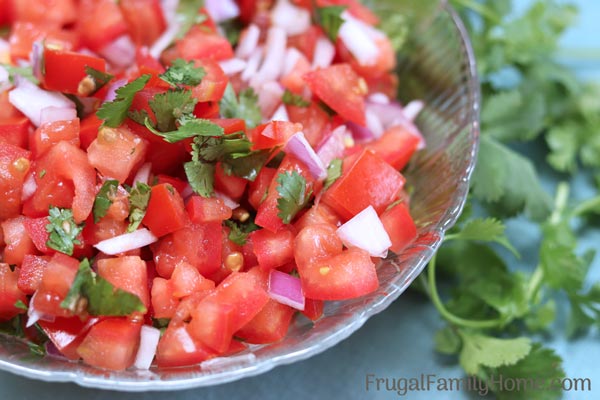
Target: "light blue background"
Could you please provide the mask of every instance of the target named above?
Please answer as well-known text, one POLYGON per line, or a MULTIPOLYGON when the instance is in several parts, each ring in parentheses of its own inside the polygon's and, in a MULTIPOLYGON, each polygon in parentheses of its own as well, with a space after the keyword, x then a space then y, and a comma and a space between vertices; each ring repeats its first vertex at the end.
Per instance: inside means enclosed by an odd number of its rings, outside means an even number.
MULTIPOLYGON (((109 392, 81 388, 72 384, 52 384, 25 379, 0 371, 0 399, 70 399, 153 400, 160 396, 181 400, 242 398, 247 399, 407 399, 427 400, 436 398, 445 399, 475 399, 480 397, 472 393, 413 392, 403 397, 394 392, 365 391, 366 374, 392 378, 418 377, 422 374, 435 374, 439 377, 460 378, 463 372, 454 365, 454 360, 437 355, 433 350, 433 333, 443 325, 430 303, 424 298, 409 293, 404 295, 384 312, 368 321, 364 327, 338 346, 306 361, 278 368, 264 375, 216 387, 168 393, 146 393, 140 394, 109 392)), ((569 377, 586 377, 592 379, 592 393, 566 393, 564 399, 586 399, 600 398, 600 349, 598 331, 587 337, 571 343, 560 334, 544 339, 563 357, 565 369, 569 377)), ((566 35, 562 45, 566 48, 593 49, 600 53, 600 0, 578 0, 582 13, 578 26, 566 35)), ((508 231, 513 241, 524 255, 523 262, 535 260, 539 238, 532 226, 521 220, 510 222, 508 231)), ((565 56, 564 61, 576 69, 582 77, 600 82, 600 60, 577 60, 565 56)), ((591 183, 584 177, 578 177, 575 182, 576 196, 582 198, 592 195, 591 183)), ((585 232, 584 248, 599 247, 600 230, 595 229, 585 232)), ((600 280, 600 263, 597 259, 592 272, 594 280, 600 280)), ((547 172, 545 178, 550 185, 556 179, 547 172)), ((530 0, 520 0, 519 5, 527 4, 530 0)))

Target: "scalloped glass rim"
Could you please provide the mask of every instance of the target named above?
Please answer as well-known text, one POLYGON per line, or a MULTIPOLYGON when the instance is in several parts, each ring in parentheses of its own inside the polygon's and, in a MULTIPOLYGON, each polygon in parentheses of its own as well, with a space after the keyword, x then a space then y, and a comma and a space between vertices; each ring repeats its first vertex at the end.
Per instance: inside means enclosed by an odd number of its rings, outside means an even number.
MULTIPOLYGON (((342 341, 362 326, 368 318, 382 311, 397 298, 421 272, 440 245, 446 231, 455 223, 461 212, 468 193, 470 177, 475 164, 479 137, 479 87, 474 56, 466 30, 456 13, 446 2, 405 0, 410 8, 401 10, 412 20, 412 41, 405 59, 401 59, 400 78, 411 76, 407 98, 418 96, 426 101, 427 107, 418 121, 428 141, 428 148, 411 163, 407 176, 415 188, 412 211, 419 227, 419 237, 416 243, 401 254, 382 263, 378 271, 383 286, 378 293, 353 301, 328 304, 325 310, 326 317, 313 326, 306 319, 298 318, 286 340, 273 345, 254 347, 241 355, 203 368, 196 366, 189 368, 115 372, 103 371, 77 363, 69 363, 47 357, 43 359, 32 360, 26 348, 12 339, 0 336, 0 369, 26 377, 46 381, 71 382, 87 387, 126 391, 175 390, 220 384, 264 373, 277 366, 296 362, 320 353, 342 341), (441 48, 431 48, 437 38, 441 48)), ((397 0, 372 1, 376 10, 398 12, 404 3, 397 0)))

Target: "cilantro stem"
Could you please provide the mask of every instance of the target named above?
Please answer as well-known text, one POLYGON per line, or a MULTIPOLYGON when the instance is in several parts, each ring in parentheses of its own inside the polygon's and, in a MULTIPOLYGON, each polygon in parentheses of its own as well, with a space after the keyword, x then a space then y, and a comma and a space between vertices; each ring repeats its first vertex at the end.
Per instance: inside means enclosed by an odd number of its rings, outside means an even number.
POLYGON ((581 203, 573 210, 571 215, 575 218, 583 216, 595 210, 600 210, 600 195, 595 197, 587 200, 581 203))
POLYGON ((435 253, 428 266, 428 293, 434 305, 442 317, 451 323, 457 326, 476 329, 485 329, 501 327, 504 323, 504 321, 500 319, 482 320, 471 320, 462 318, 452 313, 446 308, 441 299, 437 290, 436 273, 437 256, 435 253))
POLYGON ((527 288, 526 297, 526 303, 532 303, 537 295, 538 292, 543 282, 544 278, 544 272, 541 266, 538 265, 531 277, 528 284, 527 288))
POLYGON ((556 225, 560 223, 563 217, 566 208, 568 204, 570 189, 569 184, 565 182, 562 182, 558 185, 555 200, 555 207, 553 212, 548 222, 553 225, 556 225))

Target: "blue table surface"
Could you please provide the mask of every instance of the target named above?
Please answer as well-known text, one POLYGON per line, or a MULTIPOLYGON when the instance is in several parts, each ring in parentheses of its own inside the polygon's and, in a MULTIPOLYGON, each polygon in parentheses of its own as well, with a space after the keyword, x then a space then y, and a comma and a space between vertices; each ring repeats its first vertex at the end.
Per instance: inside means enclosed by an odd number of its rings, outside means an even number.
MULTIPOLYGON (((375 390, 373 386, 367 391, 367 375, 384 378, 419 378, 422 374, 448 378, 462 378, 463 373, 453 360, 436 354, 433 349, 433 334, 443 323, 429 301, 407 292, 382 313, 372 318, 358 331, 345 341, 333 348, 308 360, 279 368, 263 375, 220 386, 168 393, 168 398, 181 400, 234 398, 259 399, 304 398, 325 399, 391 399, 404 398, 421 400, 437 398, 446 399, 475 399, 481 397, 475 392, 457 392, 413 391, 402 396, 395 391, 375 390)), ((0 398, 5 399, 141 399, 153 399, 161 393, 121 393, 87 389, 68 383, 49 383, 34 381, 0 371, 0 398)), ((567 376, 574 378, 591 378, 592 392, 570 392, 564 394, 564 399, 587 399, 600 398, 600 348, 597 331, 576 341, 568 341, 560 332, 544 339, 563 359, 567 376)), ((573 2, 579 5, 582 12, 578 25, 566 34, 562 43, 565 48, 600 50, 598 19, 600 15, 600 1, 578 0, 573 2)), ((524 256, 520 263, 530 265, 535 262, 540 235, 525 220, 516 219, 508 223, 508 233, 518 249, 524 256)), ((564 62, 573 67, 583 78, 600 82, 600 60, 578 60, 565 56, 564 62)), ((581 175, 574 180, 574 195, 579 198, 586 198, 594 194, 590 181, 581 175)), ((597 248, 600 241, 600 229, 588 229, 581 243, 583 248, 597 248)), ((600 280, 600 259, 592 267, 591 278, 595 281, 600 280)), ((519 0, 516 5, 521 9, 532 0, 519 0)))

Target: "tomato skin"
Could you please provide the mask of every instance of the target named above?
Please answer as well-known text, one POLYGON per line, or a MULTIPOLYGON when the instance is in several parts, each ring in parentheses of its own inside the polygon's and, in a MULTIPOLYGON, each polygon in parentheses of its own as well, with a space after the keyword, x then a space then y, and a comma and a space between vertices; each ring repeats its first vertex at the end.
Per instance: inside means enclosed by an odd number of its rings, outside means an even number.
POLYGON ((30 167, 30 160, 31 156, 30 152, 21 148, 8 144, 0 144, 0 221, 9 218, 19 216, 21 208, 22 187, 30 167))
POLYGON ((310 225, 302 229, 295 238, 294 249, 294 258, 298 267, 307 265, 316 260, 320 260, 335 255, 340 254, 343 250, 343 243, 336 233, 337 229, 334 225, 326 224, 310 225))
POLYGON ((97 117, 96 113, 92 113, 84 118, 80 123, 79 137, 80 145, 83 150, 87 150, 93 141, 97 138, 100 127, 103 121, 97 117))
POLYGON ((38 189, 29 201, 30 205, 30 212, 25 215, 36 217, 47 215, 50 206, 72 208, 75 222, 80 223, 86 220, 92 210, 96 192, 96 172, 88 161, 88 157, 83 150, 65 141, 61 141, 54 146, 36 162, 36 181, 38 189))
POLYGON ((283 339, 287 333, 290 324, 296 310, 286 305, 282 304, 271 299, 253 319, 236 332, 236 336, 242 338, 248 343, 261 344, 275 343, 283 339))
POLYGON ((17 286, 24 293, 30 295, 34 293, 39 287, 41 283, 44 271, 50 260, 50 256, 39 256, 26 254, 19 270, 17 286))
POLYGON ((312 321, 316 321, 321 318, 323 314, 324 304, 323 300, 317 300, 306 298, 305 301, 305 309, 300 312, 312 321))
POLYGON ((77 349, 78 355, 88 364, 97 367, 104 368, 115 371, 124 370, 133 365, 139 343, 141 324, 133 322, 126 318, 107 318, 92 326, 82 342, 77 349))
POLYGON ((12 271, 8 263, 0 263, 0 321, 5 320, 9 320, 15 316, 24 312, 23 310, 15 307, 15 303, 20 300, 25 303, 28 301, 26 295, 17 288, 19 270, 12 271))
POLYGON ((31 300, 36 310, 41 313, 57 317, 72 317, 72 312, 59 306, 67 295, 76 276, 79 266, 79 260, 65 255, 61 253, 55 253, 44 270, 41 282, 38 289, 31 300))
POLYGON ((367 148, 372 150, 385 161, 397 170, 402 170, 408 163, 419 146, 421 140, 417 135, 410 133, 406 128, 399 126, 390 128, 383 136, 373 142, 368 144, 367 148))
POLYGON ((405 180, 402 175, 370 150, 363 150, 353 162, 348 158, 344 163, 344 171, 341 177, 323 194, 322 201, 329 206, 344 219, 348 220, 369 206, 372 205, 379 214, 384 211, 387 206, 393 202, 404 185, 405 180))
POLYGON ((361 84, 361 79, 352 68, 349 64, 336 64, 325 69, 316 70, 305 75, 304 79, 313 93, 344 118, 362 126, 366 126, 365 105, 364 96, 367 94, 368 88, 363 80, 361 84))
POLYGON ((185 227, 188 220, 184 205, 183 200, 177 191, 169 184, 160 184, 152 187, 150 199, 145 216, 142 223, 150 229, 155 236, 161 237, 185 227))
POLYGON ((194 63, 196 67, 200 67, 204 68, 206 75, 198 86, 193 87, 192 90, 193 97, 197 99, 199 103, 208 102, 218 102, 222 97, 230 80, 216 61, 209 59, 197 59, 194 63))
POLYGON ((50 23, 16 22, 12 27, 11 33, 9 38, 11 59, 14 63, 20 60, 28 60, 31 52, 32 48, 34 42, 44 40, 46 45, 68 50, 78 48, 79 44, 79 39, 77 34, 72 31, 62 29, 54 24, 50 23))
POLYGON ((24 225, 28 235, 31 239, 38 251, 45 254, 54 253, 54 250, 48 248, 46 244, 49 239, 49 234, 46 229, 49 222, 46 216, 39 218, 26 218, 24 221, 24 225))
POLYGON ((195 267, 188 263, 184 262, 181 262, 176 265, 170 280, 169 282, 172 286, 172 296, 176 298, 183 298, 199 292, 210 291, 215 288, 215 283, 212 281, 202 276, 195 267))
POLYGON ((123 126, 119 128, 111 128, 105 127, 100 129, 98 136, 90 145, 87 150, 87 154, 90 164, 106 177, 117 179, 122 183, 126 181, 129 176, 144 160, 147 149, 147 142, 136 135, 127 128, 123 126))
POLYGON ((106 61, 102 58, 74 52, 62 50, 58 50, 46 47, 44 50, 44 72, 42 82, 42 86, 48 90, 63 92, 75 95, 87 95, 78 91, 80 82, 87 76, 85 67, 90 67, 102 72, 106 72, 106 61))
POLYGON ((80 130, 80 122, 78 118, 73 120, 57 121, 46 123, 37 128, 30 139, 30 148, 35 158, 39 158, 50 150, 55 145, 61 141, 66 141, 78 147, 80 146, 79 132, 80 130))
POLYGON ((224 204, 223 200, 216 198, 206 198, 194 195, 188 201, 186 205, 186 209, 191 221, 195 223, 216 222, 220 222, 231 218, 233 210, 224 204))
POLYGON ((188 330, 191 336, 218 353, 224 353, 230 346, 233 334, 232 327, 232 316, 234 312, 234 306, 230 304, 221 304, 211 298, 206 300, 202 300, 191 312, 191 320, 188 326, 188 330))
POLYGON ((227 196, 236 201, 241 199, 245 191, 248 184, 248 180, 238 177, 234 175, 227 175, 223 168, 221 163, 218 163, 216 167, 215 174, 215 182, 214 184, 215 190, 227 196))
POLYGON ((189 61, 194 60, 204 60, 221 61, 233 58, 234 54, 232 47, 228 40, 219 34, 207 32, 199 27, 192 27, 184 38, 176 41, 176 47, 179 57, 189 61))
POLYGON ((266 167, 262 168, 254 182, 250 182, 249 186, 248 201, 252 207, 256 210, 258 209, 261 203, 265 200, 271 183, 275 177, 278 169, 266 167))
POLYGON ((302 131, 303 129, 302 125, 284 121, 273 121, 256 127, 251 134, 252 144, 252 150, 269 149, 278 146, 284 146, 290 138, 295 134, 302 131))
POLYGON ((139 46, 145 45, 150 46, 157 40, 166 28, 166 22, 164 18, 159 0, 121 0, 119 5, 124 18, 128 26, 129 32, 135 44, 139 46))
POLYGON ((179 304, 179 300, 173 295, 174 291, 173 286, 169 280, 159 277, 155 277, 152 284, 151 293, 151 298, 153 314, 153 318, 161 319, 162 318, 172 318, 179 304))
POLYGON ((401 203, 385 211, 381 216, 382 223, 392 242, 391 251, 398 253, 415 240, 417 236, 417 229, 413 220, 405 203, 401 203))
POLYGON ((59 351, 66 357, 71 360, 77 360, 80 358, 77 349, 85 337, 90 328, 98 322, 99 318, 89 318, 83 321, 78 317, 73 317, 69 318, 56 318, 54 322, 49 322, 41 320, 37 323, 59 351))
POLYGON ((264 269, 273 269, 284 265, 294 260, 294 232, 288 227, 284 227, 275 233, 264 229, 250 233, 253 245, 253 250, 260 266, 264 269))
POLYGON ((97 261, 97 266, 98 274, 107 280, 114 286, 137 296, 148 309, 150 304, 148 287, 147 286, 147 267, 145 262, 140 257, 134 256, 124 256, 116 258, 106 258, 97 261))
POLYGON ((128 27, 126 22, 117 3, 111 0, 80 0, 79 17, 76 27, 81 37, 83 45, 93 51, 98 51, 122 35, 127 33, 128 27))
POLYGON ((34 244, 28 234, 24 224, 25 217, 21 216, 3 221, 0 225, 6 245, 3 254, 3 261, 12 265, 21 265, 25 256, 28 254, 37 254, 36 249, 34 244))
MULTIPOLYGON (((37 23, 41 22, 52 23, 58 26, 63 26, 75 22, 77 17, 76 8, 74 0, 11 0, 12 4, 12 18, 16 21, 24 21, 37 23)), ((6 7, 1 9, 5 11, 6 7)))
MULTIPOLYGON (((33 128, 33 126, 27 117, 14 113, 18 115, 5 118, 0 118, 0 145, 11 145, 25 149, 28 147, 29 134, 33 128)), ((5 107, 4 103, 0 101, 0 107, 5 107)))
POLYGON ((329 207, 323 203, 313 205, 306 213, 305 212, 294 225, 297 232, 301 231, 304 227, 320 224, 324 224, 336 226, 341 226, 341 221, 338 215, 329 207))

